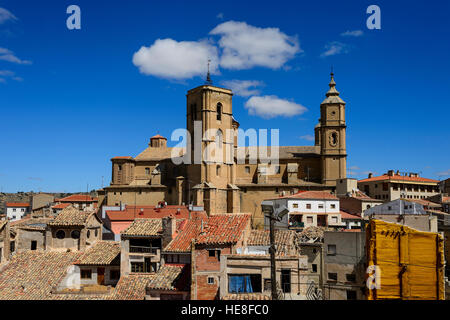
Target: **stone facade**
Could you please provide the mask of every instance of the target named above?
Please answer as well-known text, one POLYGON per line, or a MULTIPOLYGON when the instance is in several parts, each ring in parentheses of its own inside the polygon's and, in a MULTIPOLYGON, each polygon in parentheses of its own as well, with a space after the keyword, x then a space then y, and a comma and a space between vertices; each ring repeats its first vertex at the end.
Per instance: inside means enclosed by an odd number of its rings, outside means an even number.
POLYGON ((118 206, 122 204, 155 205, 160 201, 165 201, 169 204, 180 205, 184 203, 202 206, 208 214, 246 212, 253 214, 253 227, 262 227, 264 223, 260 203, 265 199, 302 190, 334 190, 337 178, 346 178, 346 142, 345 103, 339 96, 332 73, 327 97, 320 106, 320 118, 315 130, 316 140, 314 146, 268 148, 267 155, 259 158, 254 162, 248 159, 248 155, 258 155, 260 150, 256 147, 238 147, 239 123, 233 118, 231 90, 209 85, 202 85, 187 92, 187 116, 186 129, 191 138, 186 141, 185 147, 167 147, 167 139, 158 135, 151 138, 148 148, 134 158, 130 156, 112 158, 112 180, 110 185, 100 192, 106 195, 106 206, 118 206), (274 166, 274 170, 267 170, 267 161, 279 153, 279 164, 274 166), (197 150, 201 154, 210 154, 197 160, 197 150), (215 149, 212 153, 207 152, 214 145, 215 149), (181 164, 176 160, 185 160, 181 164))

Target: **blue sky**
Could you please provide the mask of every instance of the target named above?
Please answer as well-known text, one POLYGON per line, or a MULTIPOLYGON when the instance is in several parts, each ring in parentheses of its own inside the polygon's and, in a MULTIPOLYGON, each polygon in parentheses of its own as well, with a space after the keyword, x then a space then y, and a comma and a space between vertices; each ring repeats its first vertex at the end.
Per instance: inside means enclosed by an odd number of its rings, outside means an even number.
POLYGON ((450 132, 448 124, 450 104, 446 98, 450 90, 449 34, 450 26, 447 21, 450 5, 449 1, 257 1, 229 1, 222 3, 211 1, 61 1, 8 1, 0 1, 0 70, 1 145, 0 168, 0 187, 3 192, 30 191, 60 191, 73 192, 96 188, 109 184, 111 176, 110 158, 114 156, 137 155, 146 147, 150 136, 158 133, 170 138, 173 129, 185 127, 185 95, 187 90, 204 82, 204 60, 212 56, 214 84, 234 83, 244 96, 234 95, 232 112, 243 128, 280 128, 280 145, 312 145, 308 139, 319 117, 319 107, 328 88, 330 65, 334 66, 337 88, 346 102, 348 167, 350 176, 364 178, 368 171, 383 173, 390 169, 418 172, 429 178, 445 179, 450 175, 450 132), (81 9, 81 30, 68 30, 66 7, 76 3, 81 9), (381 8, 381 30, 368 30, 366 8, 373 3, 381 8), (253 97, 264 97, 279 104, 278 112, 268 113, 253 97), (254 41, 250 46, 246 35, 254 41))

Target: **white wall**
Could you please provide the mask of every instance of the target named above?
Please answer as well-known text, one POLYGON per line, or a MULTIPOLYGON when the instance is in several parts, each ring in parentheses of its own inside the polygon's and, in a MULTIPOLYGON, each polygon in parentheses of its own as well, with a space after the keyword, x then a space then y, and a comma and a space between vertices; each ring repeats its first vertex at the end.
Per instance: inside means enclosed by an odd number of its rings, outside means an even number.
POLYGON ((7 207, 6 209, 6 213, 7 217, 13 221, 20 220, 27 212, 27 207, 7 207))

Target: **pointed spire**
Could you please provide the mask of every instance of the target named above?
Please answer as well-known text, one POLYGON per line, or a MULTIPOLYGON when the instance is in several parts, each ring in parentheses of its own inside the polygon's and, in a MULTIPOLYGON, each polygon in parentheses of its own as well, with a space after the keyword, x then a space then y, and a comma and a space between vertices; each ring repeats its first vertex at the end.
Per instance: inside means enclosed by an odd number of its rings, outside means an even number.
POLYGON ((212 85, 212 81, 210 75, 210 64, 211 60, 209 58, 208 60, 208 69, 207 73, 206 82, 204 82, 208 85, 212 85))
POLYGON ((322 104, 327 103, 345 103, 339 96, 340 93, 339 92, 336 88, 336 83, 334 79, 333 67, 331 67, 331 71, 330 75, 331 77, 329 85, 330 88, 326 94, 326 98, 327 97, 322 103, 322 104))

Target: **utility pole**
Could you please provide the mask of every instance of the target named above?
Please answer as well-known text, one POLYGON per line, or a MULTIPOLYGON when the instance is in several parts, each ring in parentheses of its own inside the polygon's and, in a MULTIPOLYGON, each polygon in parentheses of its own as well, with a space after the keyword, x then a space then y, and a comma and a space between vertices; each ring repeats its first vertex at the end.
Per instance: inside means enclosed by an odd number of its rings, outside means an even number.
POLYGON ((271 292, 272 300, 278 300, 277 290, 276 283, 276 263, 275 254, 276 252, 274 236, 274 227, 275 219, 273 216, 273 212, 268 216, 270 223, 270 245, 269 252, 270 250, 271 270, 271 292))

